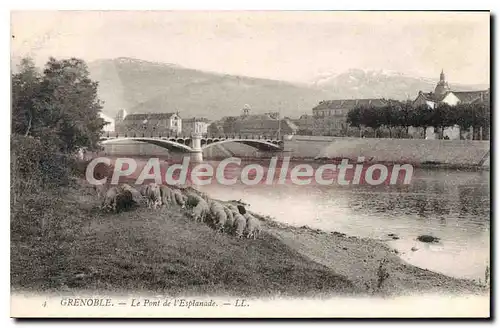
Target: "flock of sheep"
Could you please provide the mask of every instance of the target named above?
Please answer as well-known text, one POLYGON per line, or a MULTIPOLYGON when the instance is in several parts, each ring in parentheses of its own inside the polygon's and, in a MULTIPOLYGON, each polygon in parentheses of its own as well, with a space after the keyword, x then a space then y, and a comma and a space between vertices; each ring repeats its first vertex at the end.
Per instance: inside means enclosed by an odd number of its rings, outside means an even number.
POLYGON ((189 216, 196 222, 204 222, 218 231, 225 232, 240 238, 244 237, 256 239, 261 231, 261 226, 259 220, 250 213, 246 211, 245 207, 241 205, 226 204, 210 199, 207 195, 192 188, 181 188, 173 186, 161 185, 155 183, 144 185, 138 190, 127 184, 121 184, 118 186, 109 188, 105 193, 102 205, 103 210, 110 210, 116 213, 144 203, 150 208, 157 209, 161 207, 179 206, 187 211, 189 216))

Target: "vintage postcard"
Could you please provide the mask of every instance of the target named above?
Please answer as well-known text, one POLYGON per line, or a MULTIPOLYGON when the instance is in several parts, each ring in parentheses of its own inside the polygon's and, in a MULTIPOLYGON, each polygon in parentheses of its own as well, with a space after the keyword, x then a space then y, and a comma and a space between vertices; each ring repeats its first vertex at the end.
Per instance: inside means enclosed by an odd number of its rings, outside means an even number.
POLYGON ((318 11, 11 11, 11 179, 10 264, 12 317, 301 318, 490 318, 490 150, 490 12, 318 11))

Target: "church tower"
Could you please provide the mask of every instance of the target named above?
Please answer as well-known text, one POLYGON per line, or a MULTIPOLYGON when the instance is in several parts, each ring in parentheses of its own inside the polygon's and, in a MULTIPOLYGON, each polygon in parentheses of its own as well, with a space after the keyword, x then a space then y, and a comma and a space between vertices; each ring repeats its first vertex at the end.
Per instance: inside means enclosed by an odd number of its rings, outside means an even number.
POLYGON ((446 80, 445 77, 444 71, 442 70, 440 75, 440 79, 436 86, 435 90, 435 94, 439 96, 442 96, 447 93, 450 89, 446 80))
POLYGON ((115 119, 115 121, 123 121, 126 116, 127 116, 127 112, 123 109, 122 109, 116 114, 115 119))
POLYGON ((251 109, 249 105, 247 104, 245 104, 242 111, 243 111, 243 115, 241 116, 245 117, 249 116, 250 112, 250 108, 251 109))

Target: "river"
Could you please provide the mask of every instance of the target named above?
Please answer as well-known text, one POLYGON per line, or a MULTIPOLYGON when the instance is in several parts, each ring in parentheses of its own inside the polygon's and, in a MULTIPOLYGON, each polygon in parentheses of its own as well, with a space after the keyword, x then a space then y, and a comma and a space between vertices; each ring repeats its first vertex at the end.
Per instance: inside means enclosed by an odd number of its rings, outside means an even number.
MULTIPOLYGON (((391 247, 396 249, 404 260, 414 265, 455 277, 484 280, 486 266, 489 265, 490 243, 490 171, 462 171, 434 169, 414 169, 413 178, 409 185, 382 185, 376 186, 365 184, 343 186, 336 184, 325 186, 317 184, 297 185, 291 183, 267 185, 263 184, 249 186, 242 183, 226 186, 215 183, 196 187, 214 198, 224 200, 242 200, 250 205, 250 210, 263 215, 268 215, 279 221, 295 226, 307 226, 327 231, 339 231, 353 236, 374 238, 383 240, 391 247), (417 241, 416 237, 423 234, 430 235, 440 238, 440 242, 430 244, 417 241), (387 234, 394 234, 400 239, 394 239, 387 234)), ((239 175, 242 166, 228 168, 231 175, 239 175)), ((270 161, 259 161, 259 165, 266 166, 270 161)), ((212 166, 219 163, 214 161, 208 161, 212 166)), ((320 164, 311 164, 316 167, 320 164)))

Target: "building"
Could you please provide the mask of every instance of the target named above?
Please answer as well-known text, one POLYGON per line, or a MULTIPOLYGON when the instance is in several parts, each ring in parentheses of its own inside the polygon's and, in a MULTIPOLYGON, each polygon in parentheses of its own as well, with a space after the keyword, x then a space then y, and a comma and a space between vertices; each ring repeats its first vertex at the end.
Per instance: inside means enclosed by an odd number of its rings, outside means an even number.
POLYGON ((446 81, 444 72, 442 71, 440 75, 440 79, 435 88, 434 92, 425 93, 420 90, 417 97, 414 101, 415 106, 426 104, 434 109, 436 105, 440 103, 445 103, 451 106, 454 106, 460 103, 471 103, 481 101, 489 102, 489 98, 490 90, 472 91, 452 91, 448 85, 448 82, 446 81))
POLYGON ((365 106, 382 107, 387 105, 387 101, 384 99, 373 98, 375 99, 351 99, 335 100, 321 101, 317 106, 312 109, 313 115, 313 126, 312 130, 313 135, 344 136, 348 134, 349 126, 347 122, 347 116, 350 110, 351 110, 358 106, 365 106))
POLYGON ((312 115, 304 114, 297 119, 290 120, 298 126, 298 131, 297 133, 301 135, 308 135, 312 134, 314 123, 314 118, 312 115))
POLYGON ((298 129, 297 125, 293 123, 290 119, 278 119, 274 113, 258 114, 251 115, 247 113, 238 117, 228 117, 224 120, 223 127, 225 133, 229 134, 252 135, 257 136, 257 135, 278 137, 284 135, 289 135, 296 134, 298 129))
POLYGON ((114 132, 115 130, 115 126, 114 119, 111 118, 101 112, 99 114, 102 119, 107 123, 103 128, 103 131, 106 132, 114 132))
POLYGON ((183 119, 182 122, 182 130, 184 134, 188 135, 193 134, 197 134, 206 135, 208 131, 209 122, 208 119, 204 118, 189 118, 187 119, 183 119))
MULTIPOLYGON (((489 103, 490 99, 490 89, 477 91, 453 91, 451 90, 445 77, 444 71, 442 71, 440 75, 440 79, 435 88, 434 92, 425 93, 421 91, 419 91, 418 95, 412 104, 416 107, 423 105, 427 105, 431 108, 435 108, 438 104, 445 103, 451 106, 455 106, 461 103, 468 104, 480 102, 489 103)), ((450 139, 461 139, 461 132, 459 127, 456 125, 452 127, 448 127, 443 130, 443 137, 450 139)), ((436 139, 436 132, 434 127, 429 127, 425 134, 427 139, 436 139)))
POLYGON ((178 113, 156 113, 134 114, 128 114, 123 110, 117 114, 115 121, 115 130, 119 133, 132 133, 163 134, 181 134, 182 130, 182 120, 178 113))

